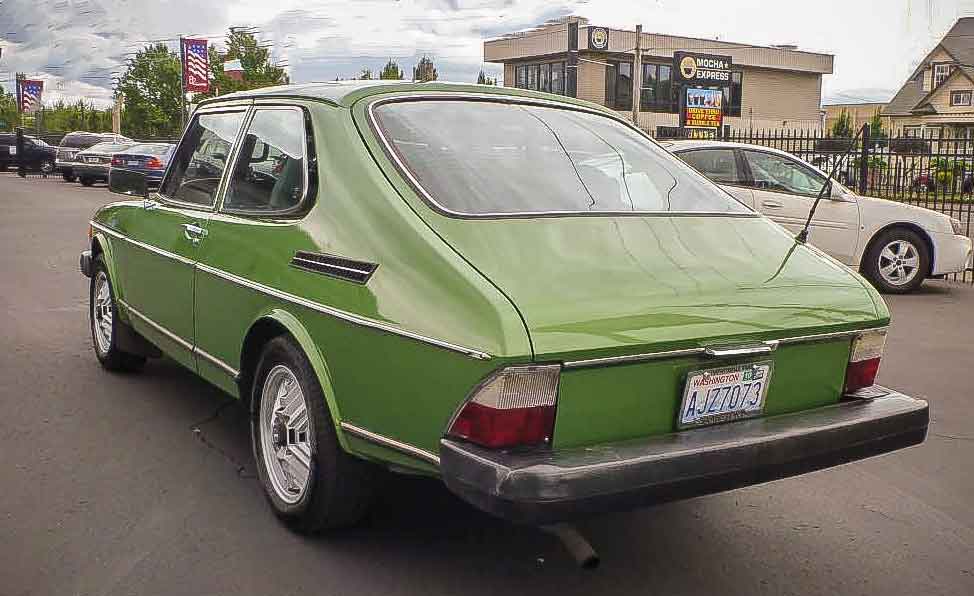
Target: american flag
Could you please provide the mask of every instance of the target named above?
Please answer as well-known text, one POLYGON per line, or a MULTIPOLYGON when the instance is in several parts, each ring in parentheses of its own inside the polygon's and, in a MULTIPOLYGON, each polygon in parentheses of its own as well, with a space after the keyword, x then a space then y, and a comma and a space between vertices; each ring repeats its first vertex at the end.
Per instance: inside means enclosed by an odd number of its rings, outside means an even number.
POLYGON ((209 74, 208 45, 206 39, 198 39, 182 38, 183 72, 185 89, 189 92, 205 92, 209 90, 209 74))
POLYGON ((32 112, 41 107, 43 87, 43 81, 35 80, 19 79, 17 83, 18 104, 21 112, 32 112))

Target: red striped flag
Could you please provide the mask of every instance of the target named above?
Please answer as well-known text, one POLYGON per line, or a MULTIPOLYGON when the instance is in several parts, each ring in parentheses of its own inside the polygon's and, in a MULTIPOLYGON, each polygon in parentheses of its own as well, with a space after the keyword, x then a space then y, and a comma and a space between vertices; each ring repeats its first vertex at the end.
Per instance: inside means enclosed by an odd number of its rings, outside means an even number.
POLYGON ((17 79, 17 86, 18 107, 21 112, 33 112, 40 108, 42 104, 43 81, 39 80, 17 79))
POLYGON ((208 45, 206 39, 198 39, 182 38, 183 72, 183 78, 186 92, 204 92, 209 91, 209 74, 208 45))

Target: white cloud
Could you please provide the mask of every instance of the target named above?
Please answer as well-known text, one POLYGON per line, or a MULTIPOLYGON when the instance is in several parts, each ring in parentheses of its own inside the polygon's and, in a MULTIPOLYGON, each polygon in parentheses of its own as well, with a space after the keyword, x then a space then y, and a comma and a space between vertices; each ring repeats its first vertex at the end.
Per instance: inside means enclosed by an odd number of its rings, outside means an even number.
POLYGON ((482 63, 482 39, 536 25, 548 19, 572 13, 590 18, 594 23, 629 29, 639 22, 648 31, 760 44, 792 42, 805 49, 836 54, 835 74, 824 78, 824 95, 852 95, 860 89, 895 91, 915 64, 958 15, 974 12, 974 0, 935 1, 905 0, 817 0, 813 2, 769 2, 761 0, 698 0, 694 2, 611 0, 399 0, 238 0, 234 2, 208 2, 197 0, 0 0, 0 44, 5 48, 0 63, 0 78, 11 89, 14 72, 22 71, 45 79, 48 99, 87 97, 103 104, 110 100, 111 76, 120 72, 127 57, 147 41, 163 39, 175 50, 178 35, 202 35, 219 42, 229 25, 255 26, 260 38, 271 48, 273 60, 287 63, 294 82, 356 76, 362 67, 377 69, 389 58, 397 59, 406 74, 424 52, 433 56, 442 79, 473 81, 481 68, 497 75, 501 67, 482 63))

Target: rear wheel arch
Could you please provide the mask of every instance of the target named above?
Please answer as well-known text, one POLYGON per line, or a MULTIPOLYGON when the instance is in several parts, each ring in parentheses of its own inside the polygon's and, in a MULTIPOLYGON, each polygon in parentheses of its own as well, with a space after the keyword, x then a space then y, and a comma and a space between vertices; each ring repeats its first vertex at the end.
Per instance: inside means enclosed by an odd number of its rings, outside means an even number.
POLYGON ((861 271, 865 263, 865 261, 878 240, 885 232, 895 229, 903 229, 911 231, 917 234, 924 242, 930 258, 929 259, 928 270, 924 273, 924 277, 928 278, 935 269, 936 254, 933 242, 928 232, 921 227, 915 224, 906 222, 894 222, 883 227, 875 231, 865 246, 861 256, 859 265, 861 271))
POLYGON ((341 417, 327 364, 316 343, 299 319, 289 312, 279 308, 275 308, 257 318, 249 328, 242 345, 240 360, 240 373, 238 381, 238 390, 248 409, 252 409, 252 385, 261 354, 265 345, 276 337, 287 335, 293 338, 308 359, 317 377, 325 397, 339 443, 345 452, 349 451, 341 425, 341 417))
MULTIPOLYGON (((109 274, 115 296, 123 300, 125 299, 125 294, 121 286, 120 277, 118 273, 113 251, 112 246, 106 237, 102 234, 98 233, 91 238, 90 247, 92 260, 101 255, 109 274)), ((123 313, 123 318, 127 320, 127 313, 123 313)))

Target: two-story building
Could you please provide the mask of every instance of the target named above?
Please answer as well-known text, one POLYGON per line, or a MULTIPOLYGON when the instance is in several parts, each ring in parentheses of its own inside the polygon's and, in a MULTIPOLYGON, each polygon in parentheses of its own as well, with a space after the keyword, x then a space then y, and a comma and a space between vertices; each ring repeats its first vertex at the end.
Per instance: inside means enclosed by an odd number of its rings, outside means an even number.
POLYGON ((894 135, 919 136, 938 138, 974 138, 974 17, 960 18, 939 43, 928 53, 884 110, 892 131, 894 135))
MULTIPOLYGON (((798 50, 794 45, 764 46, 643 32, 640 41, 642 68, 638 125, 651 132, 681 126, 681 105, 687 86, 722 90, 724 123, 734 129, 794 129, 820 130, 822 126, 821 97, 823 76, 833 72, 833 55, 798 50), (701 67, 726 62, 726 68, 709 80, 699 77, 691 83, 681 73, 681 55, 685 52, 701 57, 714 56, 717 62, 701 61, 701 67)), ((504 64, 504 85, 568 95, 605 105, 628 115, 632 110, 634 57, 637 39, 635 31, 595 26, 582 17, 565 17, 530 30, 509 34, 484 42, 484 61, 504 64)))

